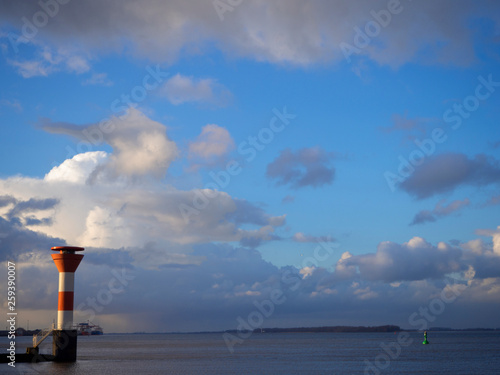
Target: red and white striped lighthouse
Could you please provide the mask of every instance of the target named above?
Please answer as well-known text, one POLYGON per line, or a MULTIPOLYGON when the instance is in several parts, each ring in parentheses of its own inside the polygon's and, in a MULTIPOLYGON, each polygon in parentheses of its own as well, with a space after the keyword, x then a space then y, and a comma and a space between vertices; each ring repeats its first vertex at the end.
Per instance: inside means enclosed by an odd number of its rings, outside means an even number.
POLYGON ((52 254, 52 257, 56 265, 59 272, 59 284, 58 307, 57 330, 71 330, 73 325, 74 290, 74 274, 80 263, 84 255, 74 253, 85 249, 84 248, 78 247, 61 246, 59 247, 52 247, 51 250, 60 252, 57 254, 52 254))

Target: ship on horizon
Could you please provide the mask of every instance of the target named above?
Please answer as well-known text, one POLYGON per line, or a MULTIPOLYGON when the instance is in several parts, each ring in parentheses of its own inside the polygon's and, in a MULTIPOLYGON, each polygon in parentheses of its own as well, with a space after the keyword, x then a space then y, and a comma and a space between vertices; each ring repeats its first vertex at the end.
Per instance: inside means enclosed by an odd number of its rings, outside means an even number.
POLYGON ((93 323, 88 320, 87 322, 83 323, 79 323, 73 326, 73 329, 77 330, 77 334, 80 336, 99 335, 103 335, 103 330, 100 326, 93 323))

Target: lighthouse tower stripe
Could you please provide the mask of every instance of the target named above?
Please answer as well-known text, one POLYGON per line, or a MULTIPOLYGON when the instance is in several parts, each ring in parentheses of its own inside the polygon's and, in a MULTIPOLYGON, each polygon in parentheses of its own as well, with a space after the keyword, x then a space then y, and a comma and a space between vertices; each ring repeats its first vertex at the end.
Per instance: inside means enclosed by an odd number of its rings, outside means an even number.
POLYGON ((62 330, 67 330, 72 329, 73 323, 73 311, 58 311, 58 315, 57 320, 58 324, 57 325, 57 329, 62 330))
POLYGON ((58 311, 73 311, 74 303, 74 292, 59 292, 58 299, 58 311))
POLYGON ((60 272, 59 275, 59 292, 73 292, 74 290, 74 282, 75 276, 74 272, 60 272))

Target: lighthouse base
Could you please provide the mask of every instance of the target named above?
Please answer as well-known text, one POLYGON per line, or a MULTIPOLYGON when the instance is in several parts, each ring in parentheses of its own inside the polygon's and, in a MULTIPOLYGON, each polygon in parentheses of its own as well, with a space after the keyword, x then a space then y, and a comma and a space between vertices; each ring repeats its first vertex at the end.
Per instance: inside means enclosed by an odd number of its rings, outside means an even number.
POLYGON ((77 330, 53 330, 53 340, 52 353, 54 357, 54 361, 59 362, 75 362, 77 358, 77 330))

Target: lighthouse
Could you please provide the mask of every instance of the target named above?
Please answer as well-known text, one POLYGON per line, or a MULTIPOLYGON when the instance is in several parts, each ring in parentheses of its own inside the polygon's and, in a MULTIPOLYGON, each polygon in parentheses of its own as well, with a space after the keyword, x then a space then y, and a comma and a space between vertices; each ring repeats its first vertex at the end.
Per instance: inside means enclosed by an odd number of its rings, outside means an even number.
POLYGON ((73 327, 74 288, 74 281, 75 273, 84 255, 75 253, 85 249, 80 247, 60 246, 62 247, 52 247, 51 251, 58 251, 58 253, 51 255, 59 272, 58 312, 56 329, 53 332, 53 353, 55 361, 64 362, 72 362, 76 361, 77 342, 77 332, 73 327))

